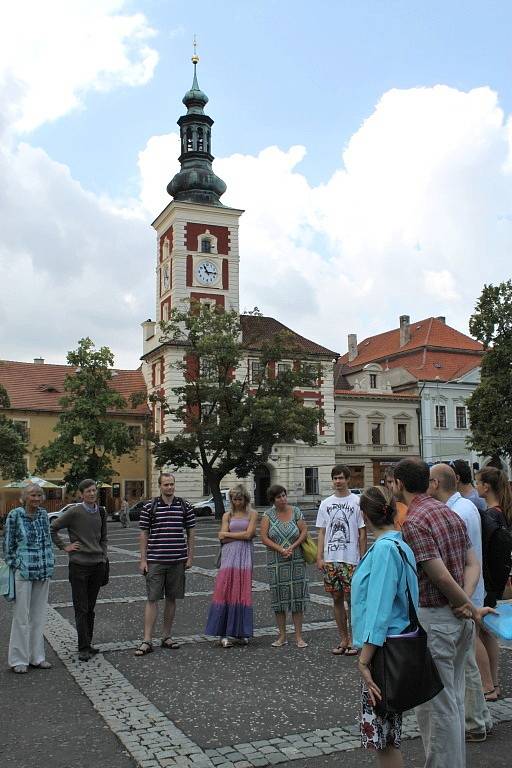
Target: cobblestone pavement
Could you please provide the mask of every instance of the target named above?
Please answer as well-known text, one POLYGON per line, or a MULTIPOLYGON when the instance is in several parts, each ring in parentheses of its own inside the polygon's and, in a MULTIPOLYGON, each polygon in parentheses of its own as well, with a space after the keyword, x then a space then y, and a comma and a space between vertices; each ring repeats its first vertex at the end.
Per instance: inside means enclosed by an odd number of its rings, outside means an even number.
MULTIPOLYGON (((51 593, 46 638, 55 656, 53 671, 32 672, 20 679, 4 670, 0 676, 1 692, 8 692, 14 729, 2 728, 0 740, 1 768, 81 768, 86 766, 160 768, 249 768, 281 764, 304 768, 339 765, 341 759, 345 766, 374 764, 374 757, 360 751, 357 721, 359 683, 355 658, 334 657, 329 651, 337 641, 330 600, 325 594, 317 571, 310 569, 311 603, 304 628, 308 649, 297 650, 291 633, 288 645, 278 650, 269 646, 276 633, 266 580, 264 547, 257 543, 253 586, 256 628, 255 639, 247 646, 224 649, 202 634, 216 573, 214 565, 218 550, 215 521, 198 520, 195 566, 188 574, 186 600, 178 604, 174 635, 183 646, 175 652, 161 649, 156 636, 154 653, 138 659, 132 653, 141 640, 144 582, 137 570, 137 527, 125 529, 114 523, 109 528, 111 581, 101 593, 96 612, 95 643, 103 652, 86 664, 77 662, 76 642, 65 555, 59 553, 51 593), (38 716, 27 722, 26 708, 35 708, 38 716), (16 732, 21 726, 28 739, 21 744, 16 732)), ((494 734, 485 744, 469 746, 468 766, 509 765, 512 712, 512 653, 503 649, 502 681, 504 698, 493 705, 494 734)), ((404 718, 404 752, 407 764, 421 766, 424 759, 413 713, 404 718)), ((4 644, 8 636, 9 608, 1 605, 0 638, 4 644)))

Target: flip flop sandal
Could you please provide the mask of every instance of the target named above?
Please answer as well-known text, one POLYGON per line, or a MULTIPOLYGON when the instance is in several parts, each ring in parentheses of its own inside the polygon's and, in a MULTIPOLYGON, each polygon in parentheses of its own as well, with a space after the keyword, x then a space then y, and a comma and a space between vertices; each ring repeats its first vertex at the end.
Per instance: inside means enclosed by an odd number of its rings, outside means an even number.
POLYGON ((345 651, 345 655, 348 656, 357 656, 359 653, 359 649, 352 647, 353 646, 348 646, 345 651))
POLYGON ((135 650, 134 655, 140 657, 147 655, 153 652, 153 647, 151 643, 143 641, 137 649, 135 650))
POLYGON ((288 641, 286 640, 277 640, 271 643, 271 647, 279 648, 284 646, 288 644, 288 641))
POLYGON ((498 695, 496 692, 495 688, 494 688, 489 691, 485 692, 484 693, 484 698, 486 702, 494 702, 498 701, 498 695))
POLYGON ((341 644, 340 643, 337 647, 332 649, 332 654, 335 655, 343 655, 345 654, 347 650, 347 646, 345 646, 341 644))
POLYGON ((171 637, 166 637, 161 640, 161 647, 164 648, 171 650, 180 649, 180 645, 177 641, 173 641, 171 637))

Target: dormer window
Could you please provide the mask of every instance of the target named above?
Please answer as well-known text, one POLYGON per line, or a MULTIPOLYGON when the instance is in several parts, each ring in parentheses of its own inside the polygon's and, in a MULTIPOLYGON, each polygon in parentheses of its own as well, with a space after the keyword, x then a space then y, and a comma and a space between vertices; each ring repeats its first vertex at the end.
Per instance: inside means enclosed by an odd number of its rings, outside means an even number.
POLYGON ((201 240, 201 252, 204 253, 211 253, 212 251, 212 244, 211 239, 207 237, 203 237, 201 240))
POLYGON ((372 373, 369 375, 370 385, 370 389, 377 389, 377 374, 372 373))

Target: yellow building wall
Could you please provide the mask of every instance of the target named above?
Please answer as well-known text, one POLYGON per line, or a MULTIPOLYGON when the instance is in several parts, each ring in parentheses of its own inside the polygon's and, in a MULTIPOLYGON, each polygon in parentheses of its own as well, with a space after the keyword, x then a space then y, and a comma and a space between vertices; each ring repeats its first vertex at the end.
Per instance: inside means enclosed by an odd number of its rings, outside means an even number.
MULTIPOLYGON (((126 495, 131 504, 140 497, 147 498, 151 491, 149 482, 151 461, 150 456, 150 448, 142 436, 142 441, 132 455, 125 455, 112 462, 116 474, 111 482, 120 484, 121 499, 126 495), (134 489, 140 489, 135 498, 133 493, 134 489)), ((9 409, 4 410, 5 416, 15 421, 28 422, 29 438, 29 448, 27 456, 28 475, 36 474, 37 450, 47 444, 57 436, 54 430, 60 414, 51 412, 24 411, 9 409)), ((120 419, 129 426, 139 426, 144 434, 145 420, 143 416, 136 416, 127 414, 120 419)), ((58 484, 62 484, 63 469, 56 469, 45 474, 45 479, 49 480, 58 484)), ((104 500, 109 508, 118 507, 121 500, 112 498, 112 489, 104 489, 104 500)), ((0 494, 9 481, 0 479, 0 494)), ((4 490, 3 497, 8 492, 4 490)))

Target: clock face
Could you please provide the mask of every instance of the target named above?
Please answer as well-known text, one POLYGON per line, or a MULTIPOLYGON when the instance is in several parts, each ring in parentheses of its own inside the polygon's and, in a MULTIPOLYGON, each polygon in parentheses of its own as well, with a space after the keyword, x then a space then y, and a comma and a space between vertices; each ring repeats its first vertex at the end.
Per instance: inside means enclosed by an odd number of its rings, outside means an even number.
POLYGON ((211 261, 207 260, 199 263, 196 269, 196 276, 199 282, 205 285, 212 285, 217 282, 218 276, 218 268, 216 264, 211 261))

